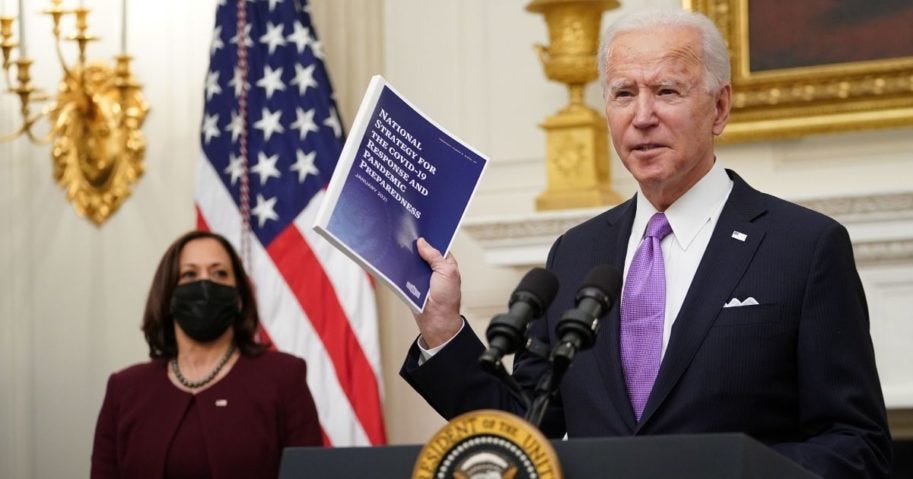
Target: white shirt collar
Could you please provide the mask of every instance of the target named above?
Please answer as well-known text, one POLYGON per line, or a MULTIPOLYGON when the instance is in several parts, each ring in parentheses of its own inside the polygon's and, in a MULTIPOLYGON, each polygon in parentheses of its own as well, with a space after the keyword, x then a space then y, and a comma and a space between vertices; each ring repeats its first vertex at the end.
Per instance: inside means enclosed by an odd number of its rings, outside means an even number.
MULTIPOLYGON (((710 220, 721 212, 722 206, 728 196, 733 184, 718 158, 709 171, 693 186, 667 209, 665 213, 673 232, 674 237, 682 250, 687 250, 703 226, 710 220)), ((636 212, 631 234, 637 234, 641 239, 649 220, 658 210, 648 201, 638 186, 636 201, 636 212)))

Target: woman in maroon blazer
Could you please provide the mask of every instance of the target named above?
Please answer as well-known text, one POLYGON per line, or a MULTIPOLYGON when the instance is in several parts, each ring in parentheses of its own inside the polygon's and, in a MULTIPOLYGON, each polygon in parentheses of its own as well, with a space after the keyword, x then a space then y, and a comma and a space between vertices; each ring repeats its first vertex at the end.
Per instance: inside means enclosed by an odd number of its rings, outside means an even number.
POLYGON ((255 339, 259 321, 252 289, 236 252, 222 236, 197 230, 179 237, 167 250, 158 267, 148 297, 142 328, 150 348, 151 361, 129 367, 110 376, 96 428, 91 473, 92 478, 276 478, 281 452, 287 446, 321 446, 322 440, 316 409, 306 382, 306 366, 304 360, 281 352, 269 351, 255 339))

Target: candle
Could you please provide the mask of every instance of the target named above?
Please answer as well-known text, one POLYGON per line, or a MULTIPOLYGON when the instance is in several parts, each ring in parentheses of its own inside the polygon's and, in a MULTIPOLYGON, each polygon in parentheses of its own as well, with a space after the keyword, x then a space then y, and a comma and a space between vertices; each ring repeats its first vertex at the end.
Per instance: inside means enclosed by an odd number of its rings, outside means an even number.
POLYGON ((127 52, 127 0, 122 0, 122 4, 121 27, 121 54, 126 56, 127 52))
POLYGON ((18 4, 19 10, 18 14, 19 18, 19 58, 26 58, 27 56, 26 40, 25 17, 25 13, 24 0, 19 0, 18 4))

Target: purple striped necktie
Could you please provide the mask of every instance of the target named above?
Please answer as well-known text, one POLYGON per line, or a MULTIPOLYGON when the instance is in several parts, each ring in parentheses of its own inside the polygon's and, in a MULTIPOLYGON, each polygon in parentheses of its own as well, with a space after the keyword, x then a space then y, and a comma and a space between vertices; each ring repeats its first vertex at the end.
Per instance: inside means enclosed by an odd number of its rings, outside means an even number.
POLYGON ((660 243, 663 238, 673 232, 664 213, 656 213, 649 220, 644 237, 632 260, 624 285, 621 308, 621 357, 628 395, 636 418, 639 422, 659 369, 664 325, 665 301, 665 278, 663 257, 660 243))

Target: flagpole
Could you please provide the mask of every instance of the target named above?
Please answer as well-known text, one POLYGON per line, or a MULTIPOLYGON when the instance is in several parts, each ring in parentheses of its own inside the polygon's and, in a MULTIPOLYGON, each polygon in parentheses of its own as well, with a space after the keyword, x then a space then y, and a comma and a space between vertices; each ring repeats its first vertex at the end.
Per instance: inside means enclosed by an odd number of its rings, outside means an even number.
POLYGON ((237 36, 238 40, 237 55, 237 67, 240 72, 239 79, 241 83, 240 94, 238 100, 239 116, 241 120, 241 126, 239 138, 239 153, 241 160, 240 194, 241 230, 240 245, 242 260, 247 270, 251 272, 251 251, 250 198, 249 175, 248 146, 247 112, 248 108, 248 56, 246 40, 247 17, 246 6, 247 0, 237 0, 237 36))

